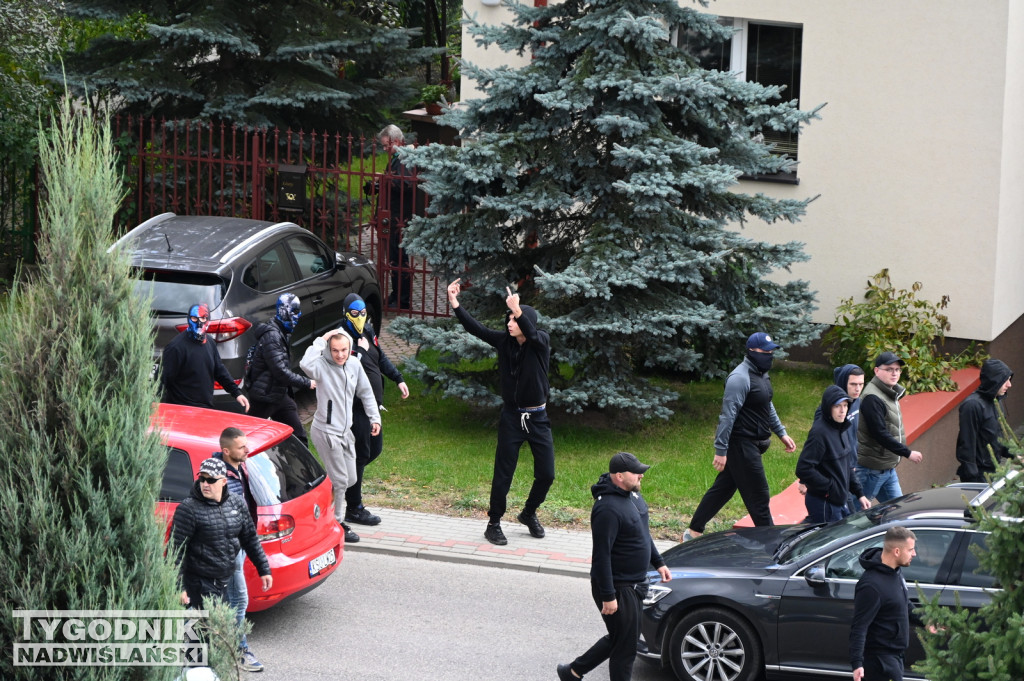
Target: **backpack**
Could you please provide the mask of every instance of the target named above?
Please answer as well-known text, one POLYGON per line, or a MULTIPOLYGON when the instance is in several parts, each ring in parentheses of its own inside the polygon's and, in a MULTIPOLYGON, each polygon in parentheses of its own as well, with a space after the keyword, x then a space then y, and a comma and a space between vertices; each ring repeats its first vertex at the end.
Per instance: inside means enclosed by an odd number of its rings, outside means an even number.
POLYGON ((247 392, 252 389, 252 369, 255 358, 258 353, 262 351, 262 347, 263 337, 261 336, 259 340, 250 347, 246 354, 243 376, 242 387, 247 392))

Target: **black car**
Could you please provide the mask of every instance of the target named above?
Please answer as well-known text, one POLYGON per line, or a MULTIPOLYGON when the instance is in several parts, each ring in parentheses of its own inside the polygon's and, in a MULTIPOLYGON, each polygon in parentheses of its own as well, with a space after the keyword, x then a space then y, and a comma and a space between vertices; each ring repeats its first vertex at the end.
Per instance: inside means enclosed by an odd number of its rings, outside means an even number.
MULTIPOLYGON (((315 337, 340 326, 344 319, 343 300, 351 291, 364 297, 370 319, 379 330, 382 297, 373 262, 355 253, 336 253, 305 228, 289 222, 278 223, 230 217, 188 216, 163 213, 135 227, 111 247, 128 253, 134 267, 141 271, 140 294, 151 295, 156 335, 154 357, 158 363, 163 347, 185 327, 187 312, 192 305, 205 301, 210 307, 209 337, 216 341, 223 362, 236 381, 242 380, 246 353, 254 341, 253 326, 274 317, 277 297, 284 292, 293 292, 301 299, 302 316, 292 336, 292 358, 295 365, 315 337)), ((218 385, 214 400, 229 403, 230 398, 218 385)))
MULTIPOLYGON (((976 608, 988 602, 991 590, 998 588, 993 577, 980 571, 975 548, 984 546, 987 535, 977 530, 970 511, 971 504, 987 504, 991 491, 985 484, 973 483, 926 490, 883 503, 831 525, 805 525, 747 528, 711 534, 676 546, 663 554, 674 578, 662 585, 652 573, 652 587, 645 601, 641 627, 649 651, 640 655, 669 667, 683 681, 751 681, 755 679, 850 678, 849 635, 855 586, 862 572, 858 557, 869 547, 881 546, 886 529, 897 524, 909 528, 917 535, 917 555, 903 573, 914 601, 938 595, 940 603, 976 608)), ((925 653, 914 635, 906 657, 907 679, 922 678, 910 669, 925 653)))

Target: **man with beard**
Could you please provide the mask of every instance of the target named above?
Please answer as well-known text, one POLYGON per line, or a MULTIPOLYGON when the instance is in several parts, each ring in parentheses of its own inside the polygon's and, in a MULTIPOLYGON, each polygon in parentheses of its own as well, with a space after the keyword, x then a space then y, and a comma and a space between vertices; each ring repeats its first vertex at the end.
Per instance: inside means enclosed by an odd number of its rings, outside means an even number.
POLYGON ((761 457, 770 445, 771 434, 775 433, 783 443, 787 453, 795 452, 796 445, 781 422, 772 403, 773 391, 769 375, 774 352, 779 347, 766 332, 757 332, 748 337, 746 358, 728 376, 714 444, 713 468, 720 473, 699 504, 683 537, 683 542, 699 536, 705 531, 706 525, 738 491, 755 526, 773 525, 769 507, 770 493, 761 457))
POLYGON ((642 479, 650 466, 642 463, 631 453, 619 452, 611 458, 608 473, 603 474, 591 490, 595 500, 591 516, 593 543, 591 577, 592 594, 608 632, 587 651, 570 663, 559 664, 556 669, 560 681, 576 681, 608 659, 610 681, 626 681, 630 679, 636 655, 642 602, 648 590, 647 571, 652 566, 657 569, 663 582, 669 582, 672 577, 650 535, 648 507, 640 492, 642 479))

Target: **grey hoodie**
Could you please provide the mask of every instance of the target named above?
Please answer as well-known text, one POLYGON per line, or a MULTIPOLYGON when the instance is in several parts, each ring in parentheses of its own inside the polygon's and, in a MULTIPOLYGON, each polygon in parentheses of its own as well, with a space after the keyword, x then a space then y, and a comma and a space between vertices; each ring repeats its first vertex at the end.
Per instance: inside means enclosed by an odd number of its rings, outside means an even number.
POLYGON ((350 359, 340 366, 333 361, 325 340, 319 336, 307 349, 300 363, 300 369, 316 382, 317 407, 312 425, 330 434, 343 436, 351 429, 353 397, 358 396, 371 423, 381 423, 381 418, 370 383, 359 361, 350 359))

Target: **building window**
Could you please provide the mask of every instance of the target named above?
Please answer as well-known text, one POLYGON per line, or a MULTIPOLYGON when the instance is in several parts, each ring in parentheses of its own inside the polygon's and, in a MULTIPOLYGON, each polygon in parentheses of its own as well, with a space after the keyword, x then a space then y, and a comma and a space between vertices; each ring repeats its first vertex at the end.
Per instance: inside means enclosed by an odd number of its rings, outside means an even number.
MULTIPOLYGON (((782 97, 784 101, 800 98, 800 85, 802 30, 800 25, 759 22, 736 18, 720 18, 718 22, 734 27, 733 37, 717 45, 703 47, 694 55, 704 69, 734 72, 738 78, 766 85, 784 86, 782 97)), ((783 133, 766 129, 763 133, 766 141, 776 144, 776 152, 794 160, 798 159, 798 135, 794 133, 783 133)), ((686 47, 686 36, 675 30, 672 36, 672 42, 686 47)), ((784 179, 776 176, 763 179, 784 179)))

